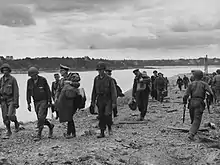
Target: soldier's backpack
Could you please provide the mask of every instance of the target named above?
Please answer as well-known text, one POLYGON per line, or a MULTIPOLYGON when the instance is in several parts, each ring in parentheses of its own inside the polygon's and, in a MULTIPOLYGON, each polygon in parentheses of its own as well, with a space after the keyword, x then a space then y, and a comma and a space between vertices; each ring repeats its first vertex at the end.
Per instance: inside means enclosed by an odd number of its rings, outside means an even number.
POLYGON ((79 93, 78 100, 77 100, 79 105, 78 108, 81 109, 85 108, 86 101, 86 97, 84 88, 79 88, 79 93))

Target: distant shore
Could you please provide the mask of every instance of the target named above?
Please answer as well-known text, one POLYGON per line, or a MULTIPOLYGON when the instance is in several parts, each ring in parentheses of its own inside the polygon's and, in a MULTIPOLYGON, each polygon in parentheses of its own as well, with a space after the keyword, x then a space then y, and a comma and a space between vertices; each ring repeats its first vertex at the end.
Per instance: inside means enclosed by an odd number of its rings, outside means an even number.
MULTIPOLYGON (((134 69, 138 68, 139 69, 158 69, 154 67, 129 67, 127 68, 115 68, 112 70, 123 70, 134 69)), ((87 69, 81 68, 78 68, 74 69, 70 69, 70 72, 82 72, 97 71, 94 69, 87 69)), ((15 69, 13 69, 12 72, 12 74, 27 74, 27 70, 15 69)), ((55 69, 44 69, 46 70, 41 69, 39 70, 40 72, 51 73, 58 72, 59 70, 59 68, 55 69)))

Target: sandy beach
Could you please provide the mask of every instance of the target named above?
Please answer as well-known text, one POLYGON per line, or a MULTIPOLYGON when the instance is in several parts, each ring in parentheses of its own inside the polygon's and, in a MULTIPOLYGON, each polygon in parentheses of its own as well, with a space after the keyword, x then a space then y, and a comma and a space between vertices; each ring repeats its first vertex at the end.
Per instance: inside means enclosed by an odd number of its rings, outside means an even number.
MULTIPOLYGON (((220 124, 219 107, 215 106, 211 106, 211 114, 208 114, 207 108, 204 112, 203 119, 201 125, 202 130, 197 134, 195 142, 191 142, 186 139, 187 131, 190 126, 190 120, 188 110, 186 112, 186 117, 184 125, 182 122, 182 116, 183 110, 182 97, 185 91, 179 91, 175 85, 177 76, 169 78, 170 84, 168 96, 163 104, 150 99, 148 111, 144 122, 137 122, 139 115, 138 110, 132 112, 128 107, 128 103, 131 97, 131 91, 127 91, 124 98, 118 99, 118 106, 119 116, 115 118, 113 127, 114 135, 101 139, 97 139, 96 136, 99 132, 97 124, 96 116, 90 115, 88 110, 78 111, 74 117, 77 133, 76 138, 66 140, 62 135, 66 130, 66 126, 54 120, 51 121, 55 124, 54 135, 54 139, 47 139, 48 128, 44 128, 42 141, 34 142, 33 138, 36 133, 36 122, 31 122, 21 125, 24 129, 17 133, 13 133, 12 137, 8 140, 0 139, 0 164, 4 164, 3 161, 9 164, 24 165, 39 165, 37 164, 54 165, 68 164, 77 165, 179 165, 202 164, 220 164, 219 128, 220 124), (216 125, 216 129, 212 129, 203 125, 208 122, 212 122, 216 125), (174 130, 177 128, 184 131, 174 130)), ((4 130, 1 130, 1 137, 4 133, 4 130)))

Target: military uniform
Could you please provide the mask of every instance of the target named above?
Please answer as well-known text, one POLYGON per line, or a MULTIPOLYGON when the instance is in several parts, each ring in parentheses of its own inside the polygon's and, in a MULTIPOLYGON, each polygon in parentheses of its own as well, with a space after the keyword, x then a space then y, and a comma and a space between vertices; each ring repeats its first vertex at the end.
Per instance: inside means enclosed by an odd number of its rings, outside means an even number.
POLYGON ((153 99, 157 99, 157 91, 154 84, 155 81, 158 76, 157 77, 157 72, 156 69, 153 73, 156 75, 152 75, 151 78, 152 87, 151 90, 151 96, 153 99))
POLYGON ((188 86, 189 82, 189 78, 188 77, 184 75, 183 80, 184 88, 186 89, 188 86))
MULTIPOLYGON (((99 75, 95 77, 94 82, 92 93, 91 106, 95 107, 95 102, 98 108, 99 118, 99 125, 101 132, 100 136, 97 137, 101 137, 100 138, 105 136, 104 133, 105 130, 107 125, 110 133, 111 131, 111 127, 113 123, 112 120, 112 109, 116 106, 117 102, 117 94, 115 85, 114 81, 111 77, 104 73, 102 76, 102 77, 99 75)), ((106 65, 103 63, 99 63, 97 66, 97 70, 101 70, 104 72, 105 68, 106 70, 106 65)))
POLYGON ((214 76, 212 83, 214 91, 215 91, 215 95, 216 101, 220 103, 220 70, 217 70, 217 75, 214 76))
POLYGON ((140 112, 140 120, 144 120, 144 118, 147 112, 149 98, 150 90, 150 86, 151 80, 149 76, 145 76, 141 73, 135 77, 132 90, 132 97, 136 100, 138 108, 140 112), (143 87, 143 88, 141 87, 142 85, 143 87))
MULTIPOLYGON (((14 122, 15 124, 16 133, 19 129, 19 124, 17 120, 16 114, 16 110, 19 106, 19 90, 17 82, 15 78, 9 74, 8 76, 4 75, 0 80, 0 91, 1 103, 2 115, 3 121, 6 126, 7 130, 7 136, 10 136, 11 134, 10 121, 14 122)), ((11 71, 11 69, 9 65, 7 64, 3 64, 1 68, 1 72, 3 73, 3 68, 8 68, 10 73, 11 71)))
POLYGON ((55 93, 55 100, 58 99, 59 96, 63 87, 64 87, 64 83, 65 81, 70 79, 71 76, 72 81, 73 79, 72 85, 78 88, 80 84, 78 83, 81 79, 79 74, 77 73, 68 73, 69 69, 69 67, 62 65, 60 65, 60 69, 66 70, 67 73, 65 77, 61 78, 61 79, 57 87, 57 89, 55 93))
MULTIPOLYGON (((159 76, 159 77, 156 78, 154 82, 154 86, 157 92, 157 101, 163 102, 163 91, 165 91, 166 86, 166 82, 164 78, 159 76)), ((160 73, 159 74, 160 76, 160 73)))
POLYGON ((178 88, 179 86, 180 92, 182 90, 183 80, 182 78, 178 77, 177 82, 178 88))
POLYGON ((54 102, 55 100, 55 95, 59 85, 60 81, 61 80, 52 82, 51 90, 51 94, 54 102))
POLYGON ((48 84, 46 79, 43 77, 38 75, 38 73, 37 69, 35 67, 31 67, 29 70, 28 74, 30 77, 34 74, 36 74, 37 75, 37 79, 35 80, 31 78, 27 80, 27 91, 26 96, 28 105, 32 104, 31 103, 31 97, 33 98, 34 102, 35 111, 37 116, 38 122, 38 132, 37 139, 40 139, 44 125, 47 125, 49 128, 49 137, 53 137, 52 136, 54 125, 52 124, 46 119, 48 111, 48 106, 52 104, 51 96, 51 92, 48 84))
POLYGON ((206 93, 207 92, 213 95, 213 94, 210 88, 206 82, 201 81, 203 74, 203 72, 201 71, 196 71, 193 73, 196 80, 192 82, 187 89, 185 94, 183 98, 183 103, 186 104, 187 104, 187 100, 190 95, 190 100, 188 106, 192 125, 189 131, 189 139, 192 140, 193 140, 194 135, 196 134, 200 126, 201 121, 202 119, 202 115, 205 108, 205 104, 204 101, 206 93))

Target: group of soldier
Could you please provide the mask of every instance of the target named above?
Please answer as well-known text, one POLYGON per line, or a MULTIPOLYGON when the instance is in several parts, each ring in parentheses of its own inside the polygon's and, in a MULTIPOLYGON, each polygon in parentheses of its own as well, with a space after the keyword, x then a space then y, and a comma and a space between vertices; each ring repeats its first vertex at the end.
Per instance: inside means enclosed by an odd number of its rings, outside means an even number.
MULTIPOLYGON (((76 136, 75 124, 73 120, 73 116, 78 109, 84 108, 86 99, 85 94, 80 93, 80 75, 77 73, 73 73, 69 72, 70 68, 60 64, 60 74, 56 73, 54 76, 55 80, 52 84, 51 90, 48 84, 47 79, 39 75, 39 70, 35 67, 28 68, 28 76, 30 77, 27 82, 27 91, 26 95, 27 101, 27 110, 32 111, 31 102, 33 100, 35 110, 37 117, 37 134, 34 140, 41 140, 42 132, 45 124, 49 129, 49 138, 53 138, 53 133, 54 125, 46 119, 49 106, 57 113, 56 118, 62 123, 67 121, 67 131, 63 134, 65 138, 72 138, 76 136), (60 80, 60 75, 63 77, 60 80)), ((98 117, 100 132, 97 138, 101 138, 105 137, 105 132, 107 128, 109 135, 112 135, 112 126, 113 122, 112 117, 117 117, 117 98, 124 96, 121 89, 117 84, 116 80, 111 77, 112 70, 106 66, 104 62, 98 62, 96 69, 99 73, 94 79, 91 97, 91 103, 89 109, 91 114, 96 114, 94 110, 96 105, 98 109, 98 117)), ((188 97, 190 97, 188 107, 189 107, 192 126, 190 129, 188 138, 192 140, 197 132, 200 125, 203 111, 205 107, 204 100, 207 94, 214 97, 219 101, 220 89, 220 70, 217 70, 217 74, 207 78, 200 69, 192 71, 191 83, 189 83, 189 79, 184 75, 183 81, 177 79, 177 84, 183 84, 187 89, 182 101, 187 105, 188 97)), ((169 82, 167 78, 162 76, 164 75, 153 70, 153 74, 150 78, 145 71, 141 72, 138 68, 132 71, 135 76, 132 91, 132 99, 136 104, 140 112, 140 117, 138 120, 143 121, 147 112, 149 97, 151 94, 152 99, 163 103, 163 99, 167 94, 167 90, 169 82)), ((7 129, 6 138, 10 137, 12 133, 11 130, 10 123, 14 121, 15 127, 15 132, 19 132, 19 123, 16 116, 16 109, 19 108, 19 88, 16 79, 11 74, 11 67, 6 63, 1 66, 2 77, 0 80, 0 97, 3 121, 7 129)))

